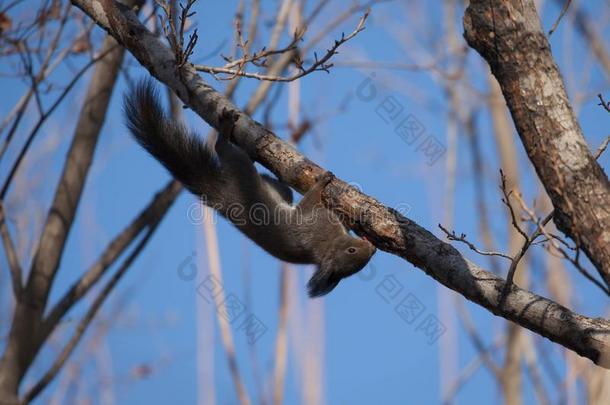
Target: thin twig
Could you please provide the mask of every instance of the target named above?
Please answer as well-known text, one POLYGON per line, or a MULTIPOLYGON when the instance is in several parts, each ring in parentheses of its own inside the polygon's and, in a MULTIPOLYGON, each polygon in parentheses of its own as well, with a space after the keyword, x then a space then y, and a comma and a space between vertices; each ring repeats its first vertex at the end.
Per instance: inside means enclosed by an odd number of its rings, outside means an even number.
POLYGON ((455 231, 451 231, 451 232, 446 229, 440 224, 438 224, 439 228, 444 232, 449 240, 461 242, 465 244, 472 250, 481 255, 488 256, 495 256, 502 257, 511 261, 514 259, 510 256, 500 252, 490 251, 483 251, 479 249, 472 243, 466 239, 466 235, 462 233, 458 236, 455 231))
POLYGON ((610 102, 606 102, 603 98, 602 94, 601 93, 597 95, 600 101, 601 102, 597 104, 601 106, 609 113, 610 113, 610 102))
POLYGON ((562 9, 556 21, 551 28, 548 33, 549 36, 552 35, 557 28, 560 22, 564 16, 567 12, 572 1, 573 0, 566 0, 562 9))
POLYGON ((610 142, 610 136, 608 136, 601 144, 596 151, 594 155, 594 157, 597 161, 605 151, 607 149, 608 145, 610 142))
POLYGON ((188 18, 192 17, 195 13, 189 11, 197 0, 187 0, 185 7, 180 3, 181 11, 179 18, 180 22, 178 27, 176 23, 176 16, 171 5, 166 1, 154 0, 164 12, 165 16, 161 15, 159 16, 164 34, 168 41, 174 53, 176 64, 179 71, 188 61, 189 57, 193 54, 196 43, 198 39, 197 28, 189 36, 186 47, 184 45, 184 33, 188 18))
MULTIPOLYGON (((537 226, 533 233, 530 235, 523 233, 525 239, 518 253, 514 256, 506 278, 507 282, 505 286, 505 292, 507 293, 513 283, 514 276, 517 267, 519 263, 536 239, 544 233, 544 227, 552 218, 552 213, 548 215, 541 221, 537 219, 533 212, 528 209, 519 192, 514 194, 517 200, 520 204, 523 210, 527 212, 537 225, 537 226)), ((510 203, 506 203, 509 207, 513 221, 513 225, 515 225, 514 218, 514 211, 510 203)), ((505 198, 508 198, 508 194, 505 191, 505 186, 503 181, 503 189, 505 194, 505 198)), ((519 226, 517 229, 521 229, 519 226)))
POLYGON ((528 235, 520 226, 517 220, 516 213, 515 215, 514 209, 510 203, 510 197, 513 191, 508 191, 506 183, 506 177, 501 169, 500 171, 501 181, 501 187, 502 193, 504 197, 502 201, 507 207, 509 211, 511 217, 511 221, 513 226, 523 237, 526 241, 528 239, 528 235))
MULTIPOLYGON (((256 0, 252 2, 252 7, 250 15, 248 34, 248 39, 241 48, 244 55, 243 60, 249 55, 250 49, 257 33, 258 27, 258 21, 260 13, 260 0, 256 0)), ((225 94, 228 98, 232 98, 240 82, 241 77, 235 77, 235 80, 230 81, 225 90, 225 94)), ((241 0, 236 14, 235 21, 236 28, 242 24, 245 4, 241 0)), ((244 42, 241 38, 241 31, 237 30, 235 42, 237 44, 244 42)), ((237 53, 238 46, 236 45, 233 52, 233 58, 237 53)))

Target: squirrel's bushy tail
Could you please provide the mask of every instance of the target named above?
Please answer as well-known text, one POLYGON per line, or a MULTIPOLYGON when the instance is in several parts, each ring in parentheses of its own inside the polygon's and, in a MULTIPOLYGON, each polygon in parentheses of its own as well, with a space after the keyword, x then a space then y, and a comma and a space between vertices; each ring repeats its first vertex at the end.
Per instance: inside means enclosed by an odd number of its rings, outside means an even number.
POLYGON ((206 182, 212 182, 218 167, 215 153, 207 147, 205 143, 181 124, 174 122, 168 118, 160 102, 157 90, 151 80, 142 80, 135 87, 124 99, 124 104, 123 108, 128 128, 140 145, 144 147, 149 153, 163 164, 171 174, 193 193, 199 196, 205 195, 206 182))

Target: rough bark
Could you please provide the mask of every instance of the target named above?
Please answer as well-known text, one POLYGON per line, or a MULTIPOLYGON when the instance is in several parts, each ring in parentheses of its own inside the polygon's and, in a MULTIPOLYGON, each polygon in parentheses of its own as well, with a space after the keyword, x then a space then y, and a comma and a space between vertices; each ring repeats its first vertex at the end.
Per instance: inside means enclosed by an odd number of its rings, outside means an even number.
MULTIPOLYGON (((437 238, 433 234, 394 210, 363 194, 339 179, 335 179, 326 188, 323 196, 326 204, 349 220, 355 232, 368 237, 378 248, 402 257, 438 281, 495 314, 515 322, 572 350, 606 368, 610 368, 610 321, 582 316, 545 298, 514 286, 510 288, 505 300, 500 301, 505 281, 464 258, 455 248, 437 238)), ((81 9, 125 46, 152 75, 175 91, 179 98, 213 127, 217 127, 223 110, 233 111, 238 117, 234 131, 234 140, 256 160, 274 172, 278 177, 301 192, 307 190, 324 170, 242 112, 227 99, 202 80, 188 63, 178 70, 172 52, 156 37, 145 28, 131 11, 109 0, 72 0, 73 4, 81 9)))
POLYGON ((498 81, 524 147, 555 208, 555 225, 581 247, 595 266, 606 283, 610 286, 610 183, 606 175, 595 159, 586 143, 581 129, 569 102, 561 75, 552 55, 549 42, 544 34, 533 0, 472 0, 464 16, 465 39, 489 63, 492 72, 498 81))

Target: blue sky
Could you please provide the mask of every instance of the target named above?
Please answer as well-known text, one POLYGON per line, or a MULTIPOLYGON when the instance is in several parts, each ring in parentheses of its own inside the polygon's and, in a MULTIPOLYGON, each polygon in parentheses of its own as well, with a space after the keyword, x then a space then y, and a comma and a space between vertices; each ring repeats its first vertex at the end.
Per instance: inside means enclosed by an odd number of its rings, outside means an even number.
MULTIPOLYGON (((196 198, 183 193, 103 310, 95 329, 111 326, 102 342, 92 348, 92 334, 88 334, 73 357, 87 383, 82 387, 96 397, 99 387, 111 386, 115 403, 196 403, 198 389, 205 392, 197 372, 197 355, 203 353, 213 366, 214 386, 219 405, 237 402, 214 317, 197 332, 197 310, 214 314, 214 307, 197 294, 198 281, 205 277, 205 249, 201 227, 189 220, 188 213, 196 198), (196 251, 197 280, 183 280, 177 270, 196 251), (152 373, 143 379, 133 379, 134 369, 144 364, 152 367, 152 373)), ((323 400, 329 404, 370 404, 437 403, 441 397, 439 346, 443 339, 457 339, 447 344, 456 349, 459 369, 477 355, 458 320, 445 325, 448 331, 432 344, 418 326, 427 316, 440 317, 437 306, 439 290, 446 289, 404 260, 379 251, 364 274, 345 281, 322 303, 323 317, 323 400), (398 301, 408 298, 422 303, 421 317, 408 324, 395 311, 398 301), (401 291, 390 304, 381 292, 390 279, 401 291)), ((363 191, 391 207, 411 207, 407 216, 438 235, 437 223, 444 221, 445 159, 429 166, 426 155, 404 142, 375 111, 384 97, 392 97, 425 127, 425 132, 446 146, 447 107, 444 93, 427 72, 374 70, 378 98, 366 103, 355 92, 372 71, 338 66, 329 73, 317 72, 301 80, 303 116, 324 118, 299 146, 303 153, 344 180, 357 183, 363 191)), ((131 219, 170 178, 158 163, 142 151, 128 135, 121 116, 121 95, 126 89, 124 77, 117 86, 86 188, 51 297, 55 298, 94 261, 109 240, 131 219)), ((251 397, 256 398, 256 382, 251 353, 254 348, 265 379, 270 375, 277 322, 280 264, 242 236, 225 221, 217 221, 225 291, 234 294, 269 330, 251 347, 243 332, 233 329, 239 365, 251 397)), ((34 218, 46 212, 75 124, 75 117, 87 87, 85 78, 44 128, 33 147, 35 151, 19 175, 36 185, 25 195, 8 198, 9 217, 23 211, 34 218)), ((581 39, 562 24, 550 40, 557 60, 568 81, 568 90, 578 88, 588 95, 577 112, 587 140, 595 149, 607 134, 608 115, 597 104, 595 94, 608 90, 608 84, 599 68, 589 69, 592 62, 581 39)), ((399 28, 424 41, 439 35, 436 30, 418 31, 424 24, 407 17, 411 2, 393 2, 374 7, 365 31, 344 46, 335 61, 362 60, 365 55, 372 61, 416 63, 390 32, 399 28)), ((231 23, 237 2, 201 2, 196 17, 200 38, 193 60, 198 61, 220 47, 228 54, 232 37, 231 23)), ((466 138, 460 130, 458 142, 457 184, 454 228, 478 242, 471 159, 466 138)), ((481 132, 485 166, 486 195, 499 243, 504 243, 503 209, 497 192, 498 168, 487 111, 481 111, 477 124, 481 132)), ((490 402, 498 398, 498 388, 487 369, 480 369, 457 395, 457 403, 490 402)), ((587 316, 605 316, 607 309, 604 297, 574 272, 570 277, 578 296, 574 308, 587 316)), ((465 303, 487 344, 505 327, 505 322, 473 304, 465 303)), ((300 403, 300 371, 293 350, 289 348, 286 403, 300 403)), ((24 83, 2 76, 0 83, 7 93, 0 101, 2 111, 7 113, 24 90, 24 83)), ((517 144, 525 196, 530 200, 537 195, 533 172, 521 145, 517 144)), ((50 363, 58 343, 44 350, 25 383, 31 383, 50 363)), ((302 300, 310 268, 295 266, 296 300, 302 300)), ((287 98, 284 90, 272 115, 273 124, 286 122, 287 98)), ((320 54, 342 30, 350 33, 358 20, 355 16, 321 43, 320 54)), ((548 30, 559 12, 554 2, 546 2, 543 23, 548 30)), ((235 102, 242 106, 257 82, 243 81, 235 102)), ((65 335, 86 310, 79 305, 59 332, 65 335)), ((189 125, 205 135, 209 127, 190 112, 185 113, 189 125)), ((467 55, 470 71, 484 72, 479 56, 473 50, 467 55)), ((129 74, 132 78, 143 77, 148 73, 129 56, 129 74)), ((431 27, 442 27, 441 10, 427 10, 431 27)), ((539 273, 533 270, 533 291, 547 294, 539 273)), ((560 373, 564 372, 557 346, 547 346, 560 373)), ((60 384, 56 381, 35 403, 45 404, 60 384)), ((607 19, 607 6, 587 4, 591 11, 607 19)), ((489 261, 459 247, 466 256, 487 267, 489 261)), ((529 379, 525 378, 526 404, 535 400, 529 379)), ((332 5, 322 21, 327 21, 341 10, 341 3, 332 5)), ((264 16, 271 19, 274 2, 264 2, 264 16)), ((485 79, 472 80, 475 87, 485 92, 485 79)), ((203 63, 221 65, 223 60, 214 56, 203 63)), ((67 67, 57 73, 58 80, 71 74, 67 67)), ((7 160, 0 163, 0 173, 7 174, 7 160)), ((286 131, 278 124, 277 134, 286 138, 286 131)), ((218 90, 225 85, 207 77, 218 90)), ((599 161, 608 168, 609 153, 599 161)), ((308 335, 288 342, 308 342, 308 335)), ((83 62, 82 57, 73 57, 74 66, 83 62)), ((26 131, 19 132, 17 142, 23 141, 26 131)), ((546 389, 552 392, 549 378, 545 376, 546 389)), ((313 25, 305 39, 316 33, 313 25)), ((316 334, 302 325, 307 334, 316 334)), ((8 155, 14 157, 14 144, 8 155)))

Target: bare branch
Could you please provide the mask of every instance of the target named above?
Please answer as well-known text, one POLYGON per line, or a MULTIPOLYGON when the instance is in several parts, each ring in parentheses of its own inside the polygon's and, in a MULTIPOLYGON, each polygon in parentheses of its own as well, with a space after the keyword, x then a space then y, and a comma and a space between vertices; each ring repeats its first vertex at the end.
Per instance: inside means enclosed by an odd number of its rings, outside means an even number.
POLYGON ((180 3, 181 11, 179 18, 179 26, 176 22, 176 16, 171 6, 167 1, 161 0, 154 0, 164 12, 165 16, 161 15, 159 16, 164 33, 169 43, 171 48, 174 52, 175 59, 178 67, 184 66, 188 61, 188 59, 192 54, 198 38, 197 30, 195 29, 189 37, 186 47, 184 45, 184 35, 187 19, 196 14, 189 11, 197 0, 187 0, 185 7, 180 3))
POLYGON ((507 207, 510 214, 511 220, 513 226, 526 241, 529 238, 526 232, 522 229, 517 220, 517 217, 513 207, 510 203, 510 197, 513 192, 512 190, 510 191, 507 190, 506 181, 506 177, 501 169, 500 171, 501 181, 501 186, 500 186, 502 193, 504 197, 502 201, 507 207))
MULTIPOLYGON (((531 218, 536 221, 537 227, 534 232, 530 235, 523 233, 525 239, 518 253, 513 257, 512 262, 507 274, 507 282, 505 292, 508 292, 508 286, 512 284, 515 272, 520 261, 525 255, 527 251, 537 238, 543 234, 544 227, 552 218, 552 213, 550 214, 541 221, 537 219, 533 212, 528 209, 519 193, 514 193, 522 208, 527 211, 531 218)), ((514 211, 511 205, 507 203, 513 219, 513 225, 516 225, 515 220, 514 211)), ((505 194, 505 198, 508 198, 508 194, 505 191, 505 186, 503 182, 503 189, 505 194)), ((517 229, 522 230, 519 226, 517 229)))

